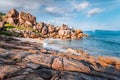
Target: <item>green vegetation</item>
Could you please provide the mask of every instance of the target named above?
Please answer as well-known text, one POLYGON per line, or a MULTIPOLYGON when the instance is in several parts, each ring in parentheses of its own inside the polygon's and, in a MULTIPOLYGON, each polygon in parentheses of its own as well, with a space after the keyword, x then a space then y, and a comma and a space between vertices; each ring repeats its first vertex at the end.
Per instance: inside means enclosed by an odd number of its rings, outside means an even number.
POLYGON ((3 28, 0 32, 1 35, 11 36, 15 33, 13 33, 7 30, 13 29, 11 28, 15 28, 13 26, 9 24, 5 24, 4 30, 3 28))
POLYGON ((15 28, 19 30, 27 30, 33 32, 37 33, 35 34, 41 34, 39 32, 31 27, 18 26, 12 26, 12 25, 8 23, 6 24, 5 25, 6 30, 12 29, 15 28))
POLYGON ((1 30, 0 33, 0 35, 12 36, 12 33, 8 31, 1 30))
POLYGON ((14 28, 15 28, 15 26, 11 26, 13 25, 7 23, 6 25, 5 23, 5 29, 8 30, 14 28))
POLYGON ((32 32, 38 35, 41 35, 41 33, 40 33, 36 30, 31 27, 27 27, 19 26, 14 26, 8 23, 6 23, 3 30, 0 31, 0 34, 8 36, 22 36, 18 33, 14 32, 14 28, 15 29, 19 31, 22 31, 20 30, 25 31, 26 31, 26 30, 30 32, 32 32))
POLYGON ((7 15, 5 13, 1 12, 0 13, 0 17, 5 16, 3 15, 7 15))

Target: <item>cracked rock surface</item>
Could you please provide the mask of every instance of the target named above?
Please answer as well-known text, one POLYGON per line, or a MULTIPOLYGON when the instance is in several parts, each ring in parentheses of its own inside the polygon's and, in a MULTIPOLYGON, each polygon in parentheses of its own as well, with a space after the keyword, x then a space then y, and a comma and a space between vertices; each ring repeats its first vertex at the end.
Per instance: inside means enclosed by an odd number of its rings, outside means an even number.
POLYGON ((42 48, 42 44, 39 43, 23 42, 20 41, 12 38, 0 36, 0 80, 120 80, 120 60, 116 58, 110 57, 97 57, 91 56, 87 54, 83 51, 79 50, 74 50, 70 49, 64 53, 59 52, 50 50, 47 50, 42 48), (72 54, 71 55, 72 50, 74 53, 75 51, 80 55, 72 54))

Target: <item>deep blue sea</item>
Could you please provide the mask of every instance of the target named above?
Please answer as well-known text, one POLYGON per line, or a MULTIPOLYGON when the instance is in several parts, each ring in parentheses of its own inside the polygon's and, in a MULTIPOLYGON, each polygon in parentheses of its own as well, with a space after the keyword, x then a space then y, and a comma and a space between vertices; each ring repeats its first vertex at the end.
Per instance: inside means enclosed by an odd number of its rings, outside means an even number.
POLYGON ((81 49, 88 53, 89 54, 96 56, 108 56, 119 57, 120 59, 120 31, 113 31, 101 30, 98 30, 94 31, 85 31, 83 32, 89 35, 89 37, 81 39, 82 40, 67 40, 51 39, 46 39, 45 42, 44 47, 50 49, 61 51, 65 51, 65 49, 70 48, 77 49, 81 49))

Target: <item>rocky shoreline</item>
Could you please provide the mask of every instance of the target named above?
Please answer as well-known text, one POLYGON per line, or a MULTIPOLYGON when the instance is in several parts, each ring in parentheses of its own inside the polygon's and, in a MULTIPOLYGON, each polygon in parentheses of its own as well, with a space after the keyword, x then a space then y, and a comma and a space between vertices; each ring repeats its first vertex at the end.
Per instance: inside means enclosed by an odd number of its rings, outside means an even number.
POLYGON ((53 50, 48 50, 43 48, 43 45, 41 39, 49 38, 66 39, 80 39, 87 36, 86 34, 85 34, 79 29, 76 30, 71 28, 68 28, 68 26, 64 24, 61 26, 56 26, 42 22, 36 22, 36 17, 35 17, 29 13, 21 12, 20 13, 14 9, 9 11, 6 15, 1 18, 0 25, 0 80, 120 80, 120 59, 113 57, 109 57, 105 56, 95 57, 90 55, 86 53, 82 50, 67 49, 65 52, 61 52, 53 50), (13 37, 8 37, 9 34, 11 36, 13 37), (7 35, 8 36, 1 36, 3 35, 7 35), (17 38, 20 37, 22 38, 17 38))
POLYGON ((36 21, 36 17, 32 15, 30 13, 20 12, 16 11, 18 10, 13 9, 9 11, 8 12, 8 13, 0 19, 1 20, 0 23, 0 30, 1 28, 4 32, 5 31, 9 32, 10 35, 19 37, 32 38, 42 38, 40 39, 49 38, 54 38, 69 39, 82 39, 80 38, 85 37, 88 35, 84 34, 83 33, 80 29, 75 29, 69 28, 66 24, 60 25, 62 26, 57 26, 50 24, 49 24, 42 22, 38 22, 36 21), (8 23, 7 24, 7 25, 4 24, 8 23))
POLYGON ((0 80, 120 80, 120 60, 116 58, 112 57, 96 57, 88 55, 88 54, 81 50, 77 50, 69 49, 64 53, 51 50, 47 50, 43 48, 41 43, 29 42, 23 42, 21 41, 10 37, 0 36, 0 80), (80 55, 73 54, 71 53, 76 52, 80 55))

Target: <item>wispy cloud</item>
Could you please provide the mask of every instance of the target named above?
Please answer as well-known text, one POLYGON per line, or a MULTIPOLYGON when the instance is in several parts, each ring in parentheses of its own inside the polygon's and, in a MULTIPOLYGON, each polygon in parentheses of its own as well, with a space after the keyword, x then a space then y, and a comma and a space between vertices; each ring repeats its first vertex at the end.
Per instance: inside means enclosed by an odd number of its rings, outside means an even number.
POLYGON ((59 16, 65 16, 69 13, 73 11, 71 9, 67 7, 64 7, 52 6, 53 7, 49 6, 45 8, 45 10, 47 13, 59 16))
POLYGON ((84 2, 80 3, 79 4, 77 3, 73 3, 74 10, 75 9, 78 11, 84 10, 86 8, 90 5, 88 2, 84 2))
POLYGON ((61 8, 55 7, 46 7, 45 10, 47 13, 55 15, 60 15, 64 14, 64 12, 61 8))
POLYGON ((98 14, 104 11, 104 9, 98 8, 93 8, 95 9, 90 9, 92 10, 88 11, 88 16, 90 17, 94 15, 98 14))
POLYGON ((24 0, 1 0, 0 3, 0 8, 6 10, 13 9, 11 8, 16 8, 21 9, 19 8, 24 9, 38 9, 41 5, 42 3, 43 5, 43 1, 35 0, 37 1, 29 0, 30 1, 24 0), (41 3, 38 3, 39 2, 41 3))
POLYGON ((50 6, 55 4, 56 3, 52 0, 1 0, 0 3, 0 10, 3 11, 7 11, 14 8, 18 10, 38 10, 42 7, 40 6, 50 6), (48 5, 48 3, 49 3, 49 4, 48 5))

